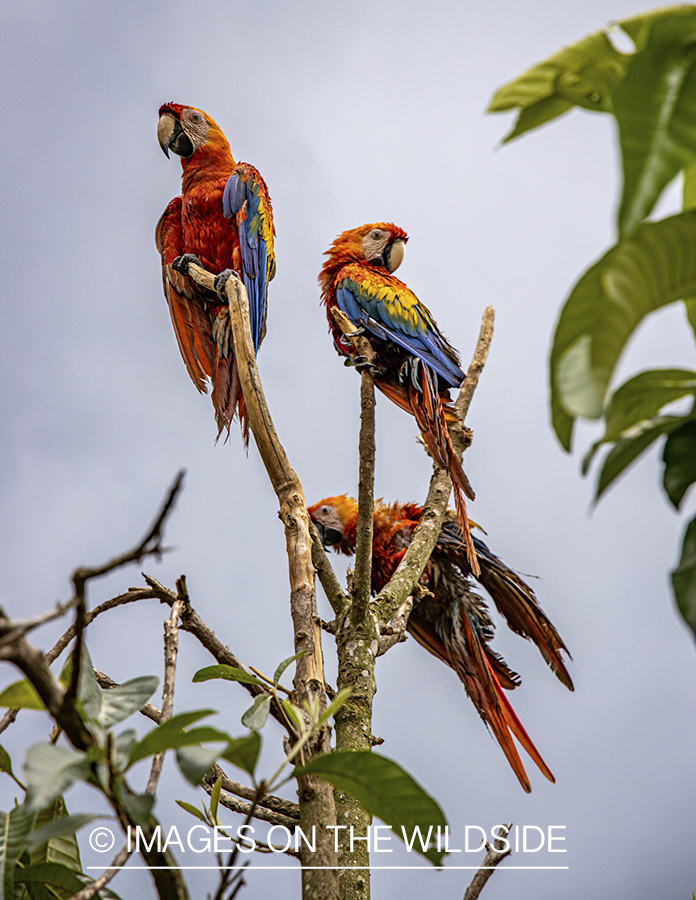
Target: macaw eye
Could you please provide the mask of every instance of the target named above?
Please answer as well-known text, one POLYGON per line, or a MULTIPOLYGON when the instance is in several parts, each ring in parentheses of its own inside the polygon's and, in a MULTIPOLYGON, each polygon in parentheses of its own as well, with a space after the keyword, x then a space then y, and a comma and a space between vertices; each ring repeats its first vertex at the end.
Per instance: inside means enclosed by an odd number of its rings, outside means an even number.
POLYGON ((372 238, 376 240, 381 238, 383 233, 379 230, 376 229, 372 231, 371 236, 372 238))
POLYGON ((323 514, 321 515, 325 515, 329 513, 329 507, 327 506, 323 506, 320 511, 323 514))
POLYGON ((195 112, 195 111, 191 113, 190 118, 191 122, 195 123, 196 124, 201 123, 203 119, 202 115, 198 112, 195 112))

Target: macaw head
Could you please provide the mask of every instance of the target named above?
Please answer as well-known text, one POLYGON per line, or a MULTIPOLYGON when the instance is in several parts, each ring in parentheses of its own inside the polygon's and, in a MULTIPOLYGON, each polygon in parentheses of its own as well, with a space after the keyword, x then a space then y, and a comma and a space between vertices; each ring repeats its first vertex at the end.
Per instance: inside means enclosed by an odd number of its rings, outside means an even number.
POLYGON ((310 517, 317 527, 322 543, 326 547, 332 547, 341 552, 348 554, 353 553, 355 542, 355 531, 357 523, 357 502, 352 498, 345 495, 325 498, 307 509, 310 517))
POLYGON ((170 150, 182 158, 182 162, 191 158, 195 153, 203 148, 209 150, 213 149, 230 154, 229 144, 224 134, 215 121, 200 109, 171 102, 160 106, 157 133, 159 143, 167 158, 170 150))
POLYGON ((349 262, 368 263, 394 273, 404 259, 405 244, 408 240, 407 234, 399 227, 391 223, 374 223, 365 225, 344 232, 337 237, 325 254, 328 258, 323 267, 319 280, 324 296, 330 290, 333 279, 339 270, 349 262))

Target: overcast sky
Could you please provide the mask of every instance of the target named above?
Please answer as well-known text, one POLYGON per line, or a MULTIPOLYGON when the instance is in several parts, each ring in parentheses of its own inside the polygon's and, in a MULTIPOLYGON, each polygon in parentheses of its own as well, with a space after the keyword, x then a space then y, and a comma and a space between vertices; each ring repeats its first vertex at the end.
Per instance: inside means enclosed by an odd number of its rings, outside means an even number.
MULTIPOLYGON (((668 581, 686 522, 662 498, 657 454, 643 461, 591 511, 592 481, 579 476, 580 455, 598 430, 580 427, 575 456, 564 455, 549 427, 546 364, 557 311, 574 281, 613 241, 618 192, 616 139, 610 118, 577 111, 500 150, 510 117, 483 115, 493 91, 532 64, 611 21, 642 11, 629 0, 453 2, 217 0, 103 3, 26 1, 2 6, 0 71, 4 87, 2 188, 3 324, 0 334, 2 445, 2 603, 14 616, 41 611, 69 595, 69 575, 78 564, 98 564, 139 540, 177 469, 187 468, 186 488, 166 535, 175 552, 141 567, 168 585, 186 572, 193 604, 244 662, 269 672, 292 651, 284 538, 275 499, 253 444, 246 459, 237 432, 217 447, 211 400, 197 394, 180 360, 162 291, 153 235, 156 220, 180 186, 180 162, 163 157, 155 136, 158 106, 170 100, 202 107, 224 128, 236 158, 256 164, 267 181, 275 210, 277 266, 260 369, 277 428, 310 501, 357 489, 358 380, 333 351, 315 282, 325 250, 338 232, 368 221, 393 220, 411 235, 400 275, 427 305, 468 364, 485 305, 496 307, 496 338, 468 419, 476 434, 464 465, 478 496, 470 514, 487 529, 489 546, 520 572, 538 576, 534 590, 573 654, 574 695, 558 683, 535 649, 500 626, 495 645, 524 680, 510 700, 558 781, 552 786, 528 763, 534 792, 527 797, 453 674, 411 640, 379 660, 374 732, 386 740, 380 751, 397 760, 440 801, 460 842, 466 825, 565 825, 567 854, 516 854, 487 885, 485 898, 686 898, 696 886, 692 835, 696 824, 696 670, 693 639, 675 612, 668 581), (518 871, 513 865, 567 865, 563 871, 518 871)), ((89 629, 94 664, 117 680, 161 671, 162 609, 146 605, 116 611, 89 629)), ((410 418, 379 398, 377 494, 388 499, 423 501, 431 470, 410 418)), ((645 322, 621 363, 621 379, 644 367, 695 364, 683 312, 675 306, 645 322)), ((190 637, 182 634, 176 711, 214 705, 219 726, 239 735, 248 695, 239 688, 190 685, 192 672, 211 661, 190 637)), ((379 871, 373 877, 375 898, 461 898, 471 872, 379 871)), ((300 896, 297 871, 250 872, 244 897, 300 896)), ((1 739, 18 764, 27 741, 47 738, 46 719, 27 712, 1 739)), ((198 798, 168 764, 157 814, 188 827, 172 800, 198 798)), ((91 589, 91 605, 141 581, 135 567, 91 589)), ((122 896, 155 896, 146 876, 135 872, 113 882, 122 896)), ((280 733, 270 725, 261 774, 272 772, 280 756, 280 733)), ((71 812, 105 809, 98 796, 86 790, 68 796, 71 812)), ((197 897, 214 888, 210 872, 189 877, 197 897)), ((105 866, 112 857, 91 853, 83 840, 85 865, 105 866)), ((2 808, 8 809, 15 792, 9 778, 0 783, 2 808)), ((33 639, 47 649, 60 630, 54 627, 33 639)), ((147 776, 143 765, 133 776, 141 790, 147 776)), ((413 862, 399 851, 388 864, 413 862)), ((677 209, 674 190, 662 211, 677 209)))

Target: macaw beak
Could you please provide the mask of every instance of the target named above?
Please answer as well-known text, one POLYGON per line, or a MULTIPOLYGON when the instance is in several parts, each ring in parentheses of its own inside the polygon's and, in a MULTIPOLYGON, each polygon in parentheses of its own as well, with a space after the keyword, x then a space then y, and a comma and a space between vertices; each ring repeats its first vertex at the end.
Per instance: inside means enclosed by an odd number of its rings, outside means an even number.
POLYGON ((327 526, 325 526, 319 522, 313 520, 321 541, 325 549, 336 545, 340 543, 343 537, 342 533, 337 530, 327 526))
POLYGON ((391 273, 395 272, 402 262, 405 254, 405 244, 403 240, 396 240, 387 246, 384 253, 386 269, 391 273))
POLYGON ((169 149, 177 155, 186 158, 190 157, 194 151, 193 145, 183 129, 180 122, 170 113, 163 113, 160 117, 158 122, 157 133, 158 141, 165 155, 169 158, 169 149))

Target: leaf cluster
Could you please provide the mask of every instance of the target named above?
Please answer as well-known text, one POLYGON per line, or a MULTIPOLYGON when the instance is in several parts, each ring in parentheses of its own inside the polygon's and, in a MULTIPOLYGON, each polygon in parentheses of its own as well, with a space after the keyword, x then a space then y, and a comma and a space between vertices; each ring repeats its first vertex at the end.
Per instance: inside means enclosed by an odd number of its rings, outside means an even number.
MULTIPOLYGON (((551 421, 562 447, 570 451, 576 418, 604 419, 604 433, 584 456, 584 475, 601 447, 610 447, 601 464, 595 500, 656 441, 663 440, 664 490, 672 505, 679 508, 690 485, 696 481, 696 372, 682 369, 645 370, 612 390, 612 378, 626 344, 647 315, 671 303, 683 302, 692 332, 696 323, 696 32, 696 6, 676 6, 625 19, 560 51, 495 92, 489 111, 519 110, 515 125, 504 141, 509 141, 577 107, 614 116, 622 159, 623 186, 617 221, 617 242, 576 282, 561 311, 554 336, 550 359, 551 421), (664 189, 681 172, 684 179, 683 212, 660 221, 647 221, 664 189), (617 49, 615 35, 632 44, 631 52, 617 49), (683 401, 677 412, 671 405, 683 401)), ((672 574, 677 604, 689 626, 696 632, 696 568, 694 564, 695 518, 687 528, 680 565, 672 574)))

